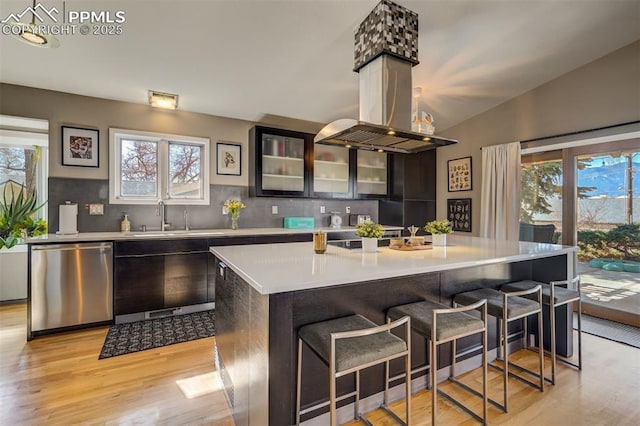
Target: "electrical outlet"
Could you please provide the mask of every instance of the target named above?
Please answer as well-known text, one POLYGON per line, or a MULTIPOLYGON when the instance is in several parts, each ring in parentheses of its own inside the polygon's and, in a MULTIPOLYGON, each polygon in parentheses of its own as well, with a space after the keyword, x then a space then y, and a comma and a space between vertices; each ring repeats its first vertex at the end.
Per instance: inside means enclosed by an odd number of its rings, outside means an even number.
POLYGON ((88 205, 89 215, 104 215, 104 205, 102 204, 90 204, 88 205))
POLYGON ((228 215, 228 210, 224 205, 222 208, 222 214, 224 215, 228 215))
POLYGON ((271 207, 271 210, 272 214, 278 214, 278 207, 279 206, 275 205, 271 207))
POLYGON ((345 209, 347 214, 351 213, 351 208, 350 206, 346 206, 346 207, 345 209))
POLYGON ((326 213, 326 209, 325 206, 320 206, 320 212, 321 214, 326 213))

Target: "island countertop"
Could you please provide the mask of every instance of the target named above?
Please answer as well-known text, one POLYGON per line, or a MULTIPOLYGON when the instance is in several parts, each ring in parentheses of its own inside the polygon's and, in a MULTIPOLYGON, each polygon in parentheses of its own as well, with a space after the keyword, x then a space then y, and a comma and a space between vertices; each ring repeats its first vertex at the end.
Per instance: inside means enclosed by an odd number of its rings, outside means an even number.
POLYGON ((259 292, 264 295, 317 288, 403 276, 500 263, 521 261, 561 255, 576 252, 576 247, 550 244, 512 241, 499 241, 485 238, 461 236, 449 236, 447 247, 434 247, 430 250, 408 251, 399 251, 380 246, 376 253, 363 253, 358 249, 349 249, 328 245, 326 254, 314 254, 312 242, 211 247, 210 251, 259 292))

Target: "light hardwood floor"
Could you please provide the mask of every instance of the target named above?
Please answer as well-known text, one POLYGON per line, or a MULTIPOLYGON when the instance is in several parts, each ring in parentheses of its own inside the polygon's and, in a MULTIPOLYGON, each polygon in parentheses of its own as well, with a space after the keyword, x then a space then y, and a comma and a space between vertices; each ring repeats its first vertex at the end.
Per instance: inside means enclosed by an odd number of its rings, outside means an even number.
MULTIPOLYGON (((98 361, 107 328, 100 328, 40 338, 26 343, 26 306, 22 305, 0 306, 0 425, 69 425, 73 424, 142 425, 152 424, 233 425, 222 390, 188 400, 176 385, 176 380, 213 372, 213 338, 200 340, 98 361)), ((529 425, 640 425, 640 350, 585 334, 583 339, 585 367, 582 373, 560 364, 557 386, 548 386, 543 394, 514 380, 510 381, 510 412, 506 415, 490 407, 489 418, 490 424, 529 425)), ((423 390, 412 397, 414 425, 430 425, 431 394, 423 390)), ((439 417, 441 425, 476 424, 461 411, 440 400, 439 417)), ((490 370, 491 396, 500 397, 500 375, 490 370)), ((367 415, 376 424, 389 425, 395 424, 381 412, 377 411, 367 415)), ((515 355, 524 363, 535 363, 535 354, 521 351, 515 355)), ((465 381, 479 387, 481 378, 475 370, 464 377, 465 381)), ((463 401, 466 396, 449 385, 444 387, 463 401)), ((471 407, 479 410, 480 404, 472 399, 471 407)), ((400 403, 393 406, 402 413, 400 403)))

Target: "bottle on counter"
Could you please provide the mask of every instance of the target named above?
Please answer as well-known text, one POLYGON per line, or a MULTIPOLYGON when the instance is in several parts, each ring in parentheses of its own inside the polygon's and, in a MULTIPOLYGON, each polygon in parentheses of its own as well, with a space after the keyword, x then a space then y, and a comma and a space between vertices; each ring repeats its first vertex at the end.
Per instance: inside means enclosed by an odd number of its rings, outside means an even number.
POLYGON ((123 220, 121 222, 121 232, 130 232, 130 226, 131 226, 130 222, 128 218, 128 214, 125 213, 124 216, 123 220))

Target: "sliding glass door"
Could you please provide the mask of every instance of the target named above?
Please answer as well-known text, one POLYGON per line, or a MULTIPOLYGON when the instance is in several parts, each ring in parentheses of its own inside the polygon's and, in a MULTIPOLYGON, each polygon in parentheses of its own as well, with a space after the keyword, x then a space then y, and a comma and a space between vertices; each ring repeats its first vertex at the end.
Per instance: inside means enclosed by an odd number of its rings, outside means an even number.
POLYGON ((562 151, 552 151, 539 154, 522 156, 521 183, 520 236, 521 241, 556 243, 560 241, 562 230, 563 196, 562 191, 563 178, 562 151))
POLYGON ((579 166, 577 172, 577 222, 578 270, 582 275, 584 299, 583 303, 585 313, 595 316, 633 325, 640 326, 640 224, 634 218, 640 217, 640 147, 633 149, 623 149, 606 152, 596 152, 575 157, 579 166))

